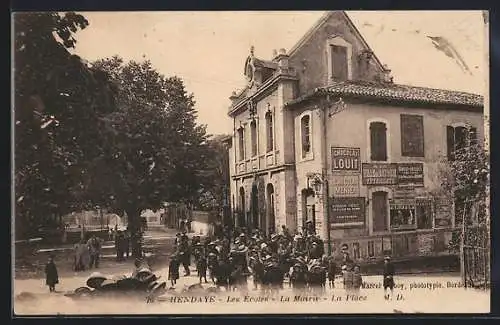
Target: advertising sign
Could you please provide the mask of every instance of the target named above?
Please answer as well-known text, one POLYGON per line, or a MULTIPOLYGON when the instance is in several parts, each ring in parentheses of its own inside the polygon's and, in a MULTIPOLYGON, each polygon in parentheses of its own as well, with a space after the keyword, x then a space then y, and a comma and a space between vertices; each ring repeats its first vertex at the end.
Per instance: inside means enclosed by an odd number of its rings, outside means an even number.
POLYGON ((403 186, 424 186, 423 163, 397 163, 397 169, 398 185, 403 186))
POLYGON ((452 206, 452 202, 445 198, 436 198, 435 203, 435 227, 437 228, 444 227, 448 227, 452 226, 452 219, 453 213, 452 206))
POLYGON ((332 179, 333 191, 333 197, 359 197, 360 193, 360 186, 359 175, 333 175, 332 179))
POLYGON ((330 202, 330 214, 331 218, 330 222, 331 226, 363 226, 365 222, 365 197, 345 197, 343 198, 332 198, 330 202))
POLYGON ((332 167, 332 172, 360 172, 361 165, 360 160, 360 148, 340 147, 331 147, 332 167))
POLYGON ((388 164, 380 163, 362 163, 362 185, 396 185, 398 180, 397 175, 397 164, 393 163, 388 164))

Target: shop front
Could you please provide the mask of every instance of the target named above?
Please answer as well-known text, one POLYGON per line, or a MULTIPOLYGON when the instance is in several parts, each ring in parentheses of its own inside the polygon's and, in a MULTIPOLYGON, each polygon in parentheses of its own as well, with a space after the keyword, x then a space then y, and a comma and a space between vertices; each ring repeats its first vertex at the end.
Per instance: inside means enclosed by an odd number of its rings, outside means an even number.
POLYGON ((450 203, 439 197, 435 197, 426 192, 424 185, 423 163, 363 163, 361 170, 361 183, 365 188, 360 193, 366 193, 366 197, 332 198, 331 211, 331 228, 347 227, 351 229, 360 228, 359 235, 336 237, 332 237, 334 248, 346 243, 352 257, 359 262, 381 259, 385 253, 389 253, 396 258, 401 257, 408 258, 422 256, 431 256, 451 254, 447 248, 453 229, 450 203))

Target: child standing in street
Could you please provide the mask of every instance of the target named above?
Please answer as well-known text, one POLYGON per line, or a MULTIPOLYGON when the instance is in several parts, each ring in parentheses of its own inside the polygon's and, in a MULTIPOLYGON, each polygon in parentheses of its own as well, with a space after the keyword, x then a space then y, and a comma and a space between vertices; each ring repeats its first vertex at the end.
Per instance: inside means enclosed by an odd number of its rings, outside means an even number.
POLYGON ((333 256, 330 256, 328 260, 328 273, 329 287, 331 288, 335 288, 335 278, 337 274, 337 266, 335 260, 333 256))
POLYGON ((353 289, 354 274, 352 266, 350 263, 343 266, 344 270, 343 275, 344 288, 346 292, 346 294, 351 294, 353 289))
POLYGON ((58 271, 53 259, 53 256, 50 256, 45 268, 46 279, 46 283, 49 287, 49 291, 51 292, 55 292, 55 285, 59 283, 58 278, 58 271))
POLYGON ((171 281, 171 285, 173 288, 176 284, 176 282, 179 278, 179 273, 180 261, 177 255, 175 254, 171 256, 171 259, 169 265, 169 271, 168 269, 169 275, 169 280, 171 281))
POLYGON ((387 255, 384 259, 383 281, 384 292, 384 296, 387 301, 391 298, 392 298, 394 286, 395 286, 394 281, 394 274, 395 272, 393 263, 391 261, 391 257, 387 255), (388 288, 390 291, 390 296, 387 292, 388 288))
POLYGON ((360 289, 362 286, 362 276, 360 272, 360 267, 359 265, 355 265, 354 267, 353 280, 353 290, 355 294, 359 294, 360 289))

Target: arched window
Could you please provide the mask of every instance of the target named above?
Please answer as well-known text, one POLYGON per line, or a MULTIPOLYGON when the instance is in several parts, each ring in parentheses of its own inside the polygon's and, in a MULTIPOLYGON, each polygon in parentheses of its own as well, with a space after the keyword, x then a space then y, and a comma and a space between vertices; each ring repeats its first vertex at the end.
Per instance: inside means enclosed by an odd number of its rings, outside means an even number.
POLYGON ((301 132, 302 152, 302 156, 304 159, 309 152, 310 152, 311 148, 311 144, 310 123, 310 115, 306 115, 301 118, 301 132))
POLYGON ((387 161, 387 128, 385 123, 377 121, 375 122, 371 122, 369 127, 370 131, 370 139, 371 161, 387 161))
POLYGON ((256 156, 257 154, 257 131, 257 125, 255 120, 253 120, 250 125, 251 137, 251 151, 252 157, 256 156))
POLYGON ((267 112, 265 117, 266 121, 266 130, 267 148, 267 152, 268 152, 272 151, 274 146, 273 127, 273 117, 271 112, 267 112))
POLYGON ((238 130, 238 139, 239 143, 238 147, 239 151, 239 160, 244 160, 245 158, 245 151, 244 144, 245 146, 244 132, 244 128, 242 127, 241 126, 238 130))

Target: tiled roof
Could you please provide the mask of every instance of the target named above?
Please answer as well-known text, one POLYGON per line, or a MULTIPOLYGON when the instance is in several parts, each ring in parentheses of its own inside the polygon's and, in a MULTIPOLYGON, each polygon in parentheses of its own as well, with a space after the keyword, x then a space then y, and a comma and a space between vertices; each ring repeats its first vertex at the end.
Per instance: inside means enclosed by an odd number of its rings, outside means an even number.
POLYGON ((292 105, 301 101, 319 94, 330 94, 369 98, 373 98, 391 101, 397 101, 409 103, 460 105, 474 107, 482 107, 484 104, 483 96, 470 93, 446 90, 395 84, 387 84, 368 82, 359 82, 350 81, 346 82, 339 82, 329 86, 315 89, 314 93, 310 94, 288 103, 287 106, 292 105))
POLYGON ((255 66, 258 66, 271 69, 277 69, 277 63, 270 61, 254 58, 254 62, 255 66))

